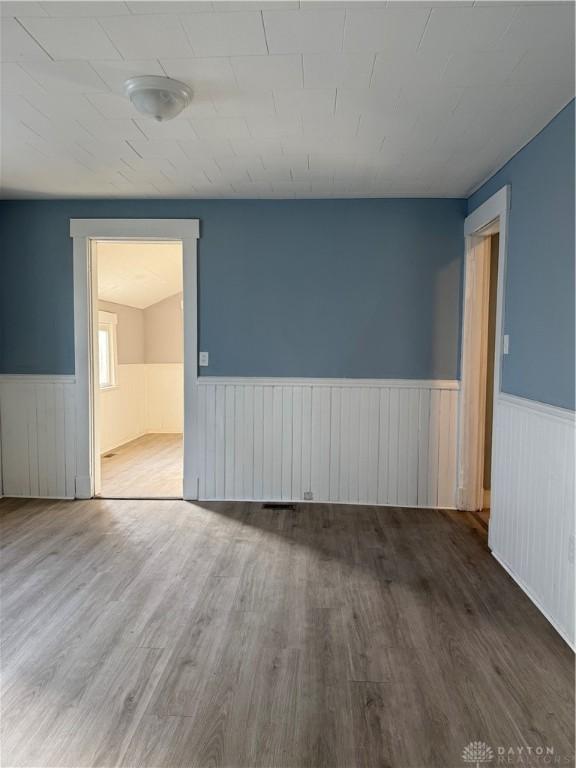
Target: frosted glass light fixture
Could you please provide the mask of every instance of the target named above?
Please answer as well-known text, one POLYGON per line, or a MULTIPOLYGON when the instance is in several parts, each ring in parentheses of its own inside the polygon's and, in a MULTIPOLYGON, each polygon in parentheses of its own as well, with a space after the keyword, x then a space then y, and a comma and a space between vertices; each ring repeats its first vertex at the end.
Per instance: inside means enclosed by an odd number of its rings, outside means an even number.
POLYGON ((192 91, 190 87, 183 83, 167 77, 157 76, 140 76, 130 78, 124 82, 124 93, 130 99, 136 110, 147 117, 151 117, 160 122, 174 118, 184 110, 192 102, 192 91))

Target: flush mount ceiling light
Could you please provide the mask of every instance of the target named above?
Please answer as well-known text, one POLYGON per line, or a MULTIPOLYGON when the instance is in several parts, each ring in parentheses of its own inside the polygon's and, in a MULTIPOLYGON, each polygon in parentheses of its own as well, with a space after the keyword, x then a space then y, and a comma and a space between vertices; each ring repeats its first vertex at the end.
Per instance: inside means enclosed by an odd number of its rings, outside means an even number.
POLYGON ((138 76, 126 80, 124 84, 124 93, 140 113, 148 117, 152 117, 159 122, 172 119, 182 112, 192 101, 192 90, 186 84, 167 77, 155 76, 138 76))

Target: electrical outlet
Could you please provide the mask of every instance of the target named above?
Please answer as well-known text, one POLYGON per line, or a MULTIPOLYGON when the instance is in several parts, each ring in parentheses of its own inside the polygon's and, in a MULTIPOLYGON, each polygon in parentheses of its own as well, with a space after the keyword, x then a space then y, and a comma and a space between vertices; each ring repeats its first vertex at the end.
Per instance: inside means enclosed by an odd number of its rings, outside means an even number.
POLYGON ((506 334, 503 337, 503 355, 508 355, 509 353, 509 336, 510 335, 506 334))
POLYGON ((304 500, 310 501, 313 500, 313 492, 311 491, 305 491, 303 495, 304 500))
POLYGON ((209 353, 204 351, 200 352, 199 353, 199 366, 203 367, 207 367, 209 364, 209 353))

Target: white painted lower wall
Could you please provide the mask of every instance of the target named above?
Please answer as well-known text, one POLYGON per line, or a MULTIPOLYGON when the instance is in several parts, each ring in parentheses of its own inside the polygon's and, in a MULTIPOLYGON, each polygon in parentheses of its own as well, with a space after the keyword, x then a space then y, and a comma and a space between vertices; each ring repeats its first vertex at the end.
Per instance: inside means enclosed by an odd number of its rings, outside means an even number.
POLYGON ((304 500, 311 497, 314 501, 430 507, 454 507, 456 474, 456 427, 458 382, 442 381, 239 379, 200 378, 199 387, 199 449, 200 465, 199 492, 202 499, 304 500))
POLYGON ((575 530, 574 515, 575 412, 507 395, 500 394, 495 403, 495 421, 493 437, 493 460, 489 541, 493 554, 519 584, 567 641, 574 647, 574 604, 575 600, 574 537, 575 530))
POLYGON ((165 364, 118 364, 118 386, 100 391, 100 428, 101 452, 104 453, 148 433, 177 433, 183 430, 183 363, 165 364))
POLYGON ((99 416, 100 432, 100 451, 104 453, 141 436, 146 433, 145 407, 146 387, 145 365, 141 364, 122 364, 117 367, 117 386, 107 389, 100 389, 100 412, 99 416))
POLYGON ((184 388, 183 363, 149 363, 144 366, 146 370, 145 421, 146 432, 158 433, 179 433, 183 431, 184 417, 184 388))

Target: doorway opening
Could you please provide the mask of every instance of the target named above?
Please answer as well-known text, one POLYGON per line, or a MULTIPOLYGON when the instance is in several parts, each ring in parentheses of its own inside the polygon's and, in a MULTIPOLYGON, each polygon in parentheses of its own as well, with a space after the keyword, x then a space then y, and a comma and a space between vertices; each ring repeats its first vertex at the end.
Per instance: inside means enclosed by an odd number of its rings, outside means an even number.
POLYGON ((96 277, 93 340, 93 383, 94 445, 97 495, 110 498, 183 498, 184 365, 183 314, 183 250, 181 241, 95 239, 90 242, 96 277))
POLYGON ((487 524, 493 504, 492 483, 492 469, 495 459, 493 448, 494 437, 498 428, 498 400, 500 389, 502 355, 507 353, 507 337, 503 337, 503 292, 509 200, 509 188, 505 187, 468 216, 465 222, 466 248, 462 351, 462 376, 459 412, 458 483, 458 509, 479 512, 487 524))

